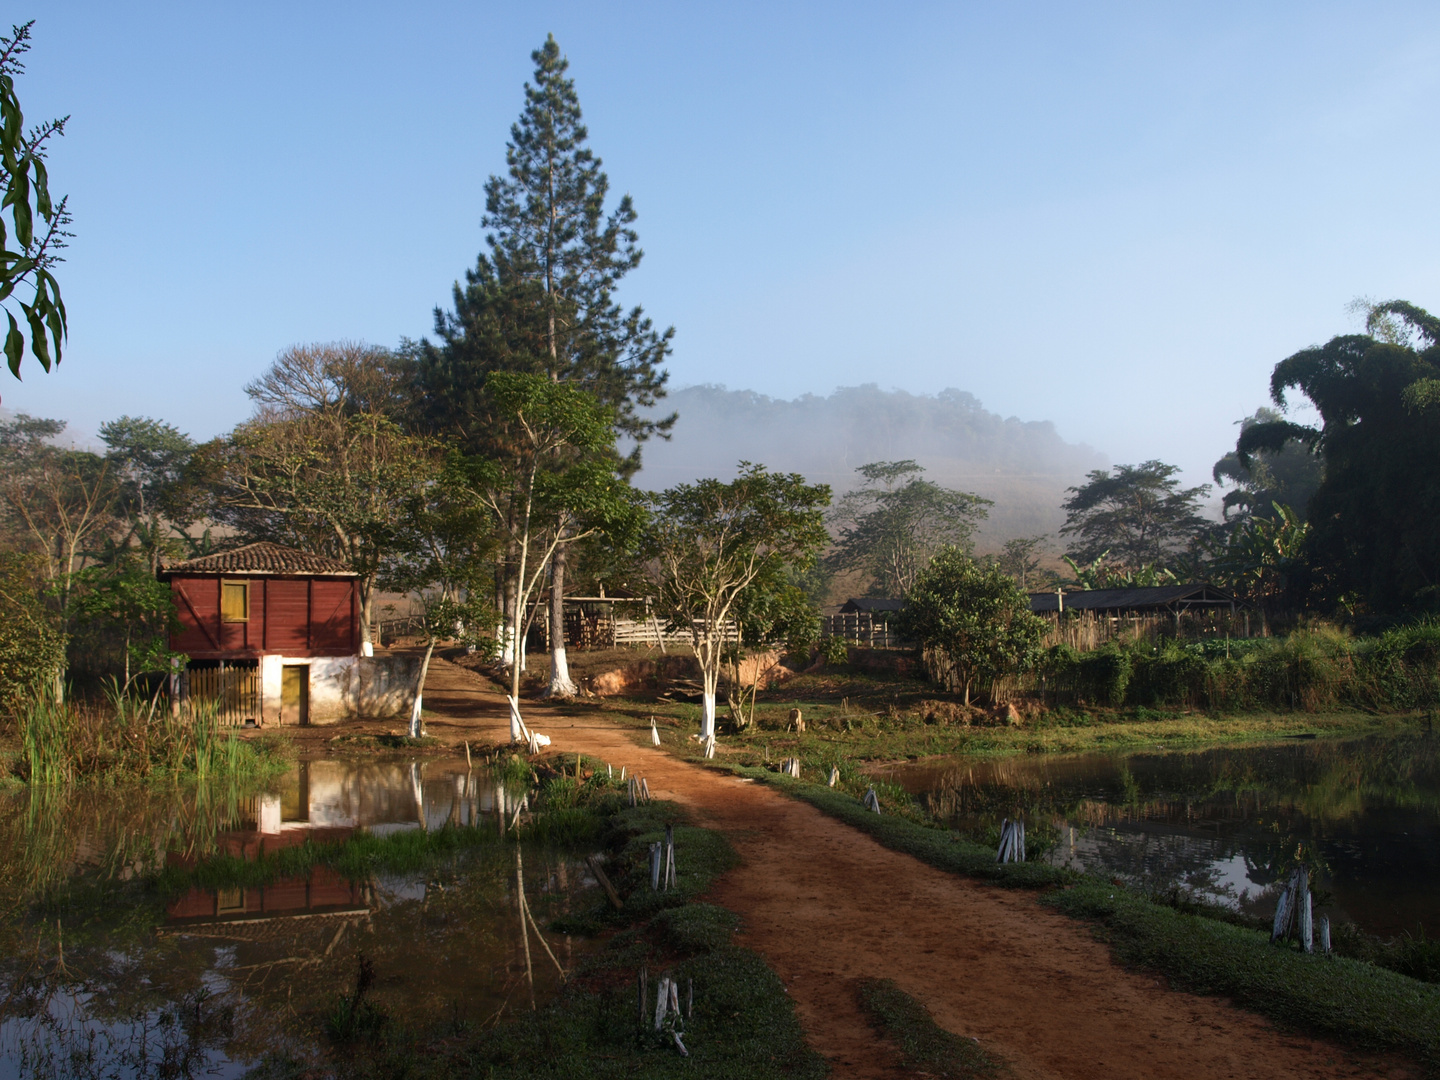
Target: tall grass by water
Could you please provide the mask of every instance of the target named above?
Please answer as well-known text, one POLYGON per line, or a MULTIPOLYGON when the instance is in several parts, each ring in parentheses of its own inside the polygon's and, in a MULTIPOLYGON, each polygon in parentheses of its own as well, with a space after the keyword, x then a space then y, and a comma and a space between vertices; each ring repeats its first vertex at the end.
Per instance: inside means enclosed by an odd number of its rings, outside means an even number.
POLYGON ((221 723, 213 703, 187 703, 175 711, 157 698, 145 699, 127 694, 112 684, 103 702, 58 701, 39 693, 16 710, 21 751, 14 770, 30 784, 63 784, 94 780, 136 780, 164 776, 202 781, 214 778, 261 777, 284 766, 283 742, 276 738, 242 739, 235 728, 221 723))
POLYGON ((996 695, 1037 694, 1055 703, 1069 702, 1101 706, 1186 706, 1218 711, 1295 710, 1314 712, 1345 708, 1391 711, 1433 710, 1440 705, 1440 623, 1429 619, 1369 637, 1356 637, 1338 628, 1318 624, 1278 638, 1183 643, 1172 639, 1108 645, 1084 654, 1063 645, 1052 648, 1035 671, 999 682, 996 695))

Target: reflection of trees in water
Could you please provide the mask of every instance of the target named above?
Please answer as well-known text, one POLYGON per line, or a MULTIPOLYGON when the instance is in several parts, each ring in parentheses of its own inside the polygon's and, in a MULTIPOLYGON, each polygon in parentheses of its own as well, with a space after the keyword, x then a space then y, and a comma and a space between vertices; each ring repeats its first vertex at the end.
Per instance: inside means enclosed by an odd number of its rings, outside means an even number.
MULTIPOLYGON (((320 1027, 335 998, 352 987, 360 953, 372 959, 379 978, 370 998, 392 1016, 421 1025, 452 1017, 483 1023, 529 1003, 518 925, 510 847, 469 852, 424 875, 381 876, 365 891, 366 910, 341 914, 186 922, 135 937, 123 948, 101 937, 81 946, 57 941, 54 925, 23 919, 0 926, 0 1060, 25 1064, 23 1075, 200 1077, 221 1058, 247 1063, 277 1053, 305 1065, 322 1063, 320 1027)), ((569 908, 582 878, 571 860, 536 850, 527 857, 526 892, 540 925, 569 908)), ((543 1000, 559 990, 553 969, 535 968, 538 995, 543 1000)), ((574 962, 569 938, 551 942, 564 962, 574 962)))
MULTIPOLYGON (((303 1063, 318 1060, 320 1024, 337 996, 353 987, 359 953, 372 958, 381 977, 371 997, 394 1016, 427 1023, 454 1016, 482 1022, 503 1011, 512 997, 528 1008, 509 845, 470 849, 423 874, 386 876, 367 885, 359 911, 270 917, 245 901, 245 918, 207 917, 166 925, 166 897, 154 891, 155 875, 177 852, 187 859, 233 848, 237 836, 254 836, 256 816, 247 794, 230 790, 38 791, 0 800, 0 1073, 13 1066, 24 1075, 199 1077, 223 1058, 244 1062, 277 1052, 303 1063)), ((481 823, 481 793, 475 784, 403 774, 401 795, 379 793, 378 802, 410 805, 410 820, 432 825, 481 823)), ((571 860, 538 850, 526 856, 526 894, 540 924, 567 910, 582 879, 571 860)), ((368 770, 348 790, 371 802, 384 770, 368 770)), ((554 971, 535 970, 542 998, 556 991, 554 971)), ((567 964, 574 959, 569 938, 551 944, 567 964)))
POLYGON ((1315 821, 1341 821, 1384 806, 1440 813, 1440 735, 1427 733, 1333 743, 1314 742, 1161 754, 1089 755, 1057 760, 1007 759, 902 775, 909 787, 922 786, 921 802, 940 818, 991 813, 1015 806, 1072 817, 1083 812, 1101 816, 1094 824, 1136 821, 1254 820, 1263 815, 1296 814, 1315 821))
POLYGON ((1126 832, 1106 827, 1081 829, 1061 823, 1062 842, 1051 857, 1051 861, 1080 870, 1101 869, 1131 886, 1148 892, 1163 893, 1177 887, 1185 894, 1214 902, 1235 905, 1241 901, 1241 891, 1224 879, 1214 844, 1181 835, 1165 835, 1143 832, 1126 832))
POLYGON ((906 770, 896 774, 932 814, 973 835, 1013 812, 1074 825, 1086 844, 1071 857, 1087 867, 1162 892, 1178 886, 1218 899, 1226 896, 1243 910, 1263 913, 1273 907, 1273 885, 1299 860, 1312 867, 1322 894, 1332 888, 1350 913, 1392 933, 1390 909, 1410 911, 1440 877, 1427 837, 1440 836, 1440 736, 1427 732, 1335 742, 1301 741, 1191 752, 1094 755, 1048 759, 1017 758, 906 770))
POLYGON ((0 915, 10 911, 13 905, 33 902, 58 889, 67 892, 98 881, 126 881, 158 871, 170 853, 190 857, 213 853, 218 836, 235 825, 248 794, 230 785, 216 786, 203 785, 186 789, 34 787, 0 799, 0 915))

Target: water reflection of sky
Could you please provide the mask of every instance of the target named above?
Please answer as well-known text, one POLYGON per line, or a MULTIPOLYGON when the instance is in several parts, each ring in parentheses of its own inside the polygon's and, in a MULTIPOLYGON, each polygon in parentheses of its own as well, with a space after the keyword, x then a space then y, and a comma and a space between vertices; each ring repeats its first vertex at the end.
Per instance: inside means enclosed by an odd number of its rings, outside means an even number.
POLYGON ((1262 915, 1272 911, 1277 883, 1298 853, 1314 864, 1322 910, 1384 936, 1424 928, 1430 935, 1440 929, 1440 740, 1433 734, 1412 733, 1345 741, 1300 740, 1189 752, 1156 752, 982 761, 951 759, 920 762, 887 772, 937 815, 974 834, 1019 811, 1033 824, 1053 825, 1058 843, 1042 856, 1046 861, 1108 876, 1154 891, 1180 890, 1262 915))
MULTIPOLYGON (((353 988, 360 954, 372 958, 378 975, 374 997, 393 1015, 489 1022, 505 1010, 531 1007, 517 896, 518 877, 539 924, 589 901, 596 886, 581 862, 561 853, 502 844, 481 846, 420 874, 377 874, 353 882, 326 868, 254 888, 196 888, 166 898, 156 919, 153 897, 124 884, 166 866, 183 868, 216 853, 249 859, 311 840, 340 840, 360 829, 377 833, 471 825, 495 829, 513 817, 522 796, 497 788, 487 776, 439 763, 304 762, 277 784, 256 793, 190 793, 124 790, 0 798, 0 910, 12 917, 0 920, 0 1080, 8 1076, 237 1076, 269 1053, 313 1064, 324 1046, 319 1024, 338 996, 353 988), (42 922, 32 916, 26 897, 81 880, 105 892, 100 910, 48 906, 42 922)), ((533 940, 535 992, 542 1001, 558 990, 558 976, 533 940)), ((577 959, 580 943, 562 935, 548 935, 552 948, 567 967, 577 959)))

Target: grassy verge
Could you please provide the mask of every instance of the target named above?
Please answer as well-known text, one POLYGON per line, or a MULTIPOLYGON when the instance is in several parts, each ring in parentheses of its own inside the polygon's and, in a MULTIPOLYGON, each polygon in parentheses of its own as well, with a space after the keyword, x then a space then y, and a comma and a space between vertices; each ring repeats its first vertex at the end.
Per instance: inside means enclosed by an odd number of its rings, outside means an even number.
POLYGON ((899 1047, 905 1065, 927 1076, 967 1080, 971 1078, 997 1076, 1003 1067, 986 1054, 974 1040, 954 1034, 940 1027, 924 1006, 889 980, 865 979, 859 986, 860 1003, 876 1030, 899 1047))
MULTIPOLYGON (((962 725, 943 720, 945 702, 919 701, 908 704, 857 698, 835 702, 786 696, 759 707, 756 726, 724 735, 718 752, 729 760, 751 765, 792 755, 825 767, 846 760, 877 762, 938 755, 990 757, 1192 747, 1310 735, 1339 738, 1394 731, 1426 722, 1419 714, 1374 714, 1359 711, 1211 714, 1131 708, 1112 710, 1050 710, 1016 725, 962 725), (803 733, 787 732, 789 711, 800 708, 808 730, 803 733)), ((601 706, 612 720, 647 730, 654 715, 664 744, 683 750, 694 748, 687 735, 698 730, 700 707, 680 702, 607 698, 601 706)))
POLYGON ((881 843, 941 869, 1010 886, 1046 889, 1040 900, 1073 917, 1091 922, 1110 944, 1118 961, 1158 972, 1184 990, 1225 996, 1278 1022, 1339 1040, 1362 1049, 1400 1052, 1424 1064, 1431 1072, 1440 1070, 1440 987, 1357 960, 1306 954, 1269 944, 1267 933, 1220 918, 1208 911, 1180 910, 1154 902, 1109 882, 1038 863, 996 865, 993 851, 943 830, 892 814, 876 814, 863 808, 852 796, 765 770, 741 767, 733 771, 767 782, 870 835, 881 843))

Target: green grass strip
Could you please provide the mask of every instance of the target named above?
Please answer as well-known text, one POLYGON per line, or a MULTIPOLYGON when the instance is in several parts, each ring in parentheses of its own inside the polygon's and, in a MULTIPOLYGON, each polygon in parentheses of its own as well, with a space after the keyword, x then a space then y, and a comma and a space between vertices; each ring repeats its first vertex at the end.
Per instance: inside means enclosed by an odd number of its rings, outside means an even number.
POLYGON ((1040 863, 996 864, 994 851, 947 830, 927 827, 893 814, 869 811, 851 795, 819 785, 793 780, 781 774, 759 768, 730 766, 730 770, 740 775, 763 781, 870 835, 887 847, 912 856, 940 869, 985 879, 1002 885, 1035 889, 1073 882, 1079 878, 1075 872, 1040 863))
POLYGON ((1289 1026, 1333 1036, 1363 1049, 1399 1051, 1424 1063, 1433 1072, 1440 1068, 1440 988, 1368 963, 1271 945, 1265 933, 1155 904, 1122 888, 1088 877, 1072 888, 1049 892, 1040 900, 1073 917, 1098 922, 1120 962, 1161 972, 1178 987, 1197 993, 1224 995, 1243 1006, 1289 1026))
POLYGON ((1365 1050, 1398 1051, 1425 1064, 1431 1072, 1440 1073, 1440 988, 1370 964, 1342 958, 1308 955, 1270 944, 1266 933, 1199 914, 1186 913, 1152 902, 1128 890, 1095 877, 1037 863, 996 865, 993 852, 946 831, 921 825, 894 815, 874 814, 849 795, 760 769, 731 767, 734 772, 763 781, 870 835, 884 845, 941 869, 1010 886, 1050 889, 1040 900, 1073 917, 1098 923, 1120 962, 1154 970, 1187 991, 1222 995, 1277 1022, 1331 1037, 1365 1050))
POLYGON ((888 979, 864 979, 859 986, 860 1003, 879 1032, 899 1046, 906 1066, 932 1076, 962 1080, 969 1078, 997 1076, 1001 1070, 1000 1065, 986 1054, 975 1040, 954 1034, 939 1026, 924 1006, 888 979))

